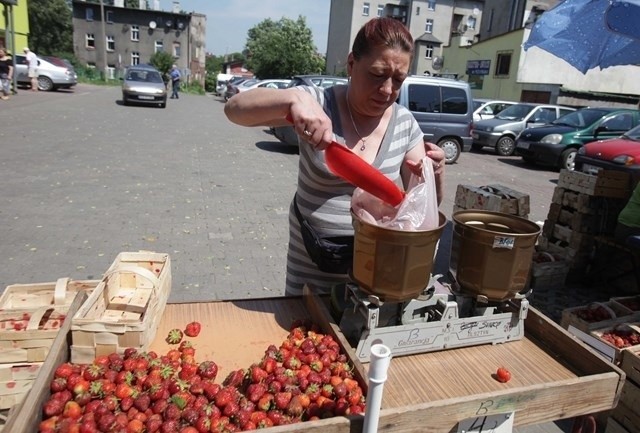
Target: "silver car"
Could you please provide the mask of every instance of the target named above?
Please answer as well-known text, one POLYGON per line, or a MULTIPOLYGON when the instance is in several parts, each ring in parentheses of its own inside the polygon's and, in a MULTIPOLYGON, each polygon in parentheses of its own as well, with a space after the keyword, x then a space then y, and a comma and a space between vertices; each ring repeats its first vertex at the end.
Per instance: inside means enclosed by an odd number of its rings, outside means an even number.
MULTIPOLYGON (((39 90, 48 91, 60 89, 69 89, 77 84, 77 75, 73 67, 62 59, 50 56, 38 57, 38 86, 39 90)), ((30 85, 31 81, 28 75, 28 66, 26 62, 26 56, 22 55, 16 55, 16 77, 18 85, 30 85)))
POLYGON ((122 100, 124 105, 128 105, 133 103, 157 105, 162 108, 166 108, 167 94, 167 90, 161 74, 158 70, 151 66, 145 65, 130 66, 126 71, 123 78, 122 91, 122 100))

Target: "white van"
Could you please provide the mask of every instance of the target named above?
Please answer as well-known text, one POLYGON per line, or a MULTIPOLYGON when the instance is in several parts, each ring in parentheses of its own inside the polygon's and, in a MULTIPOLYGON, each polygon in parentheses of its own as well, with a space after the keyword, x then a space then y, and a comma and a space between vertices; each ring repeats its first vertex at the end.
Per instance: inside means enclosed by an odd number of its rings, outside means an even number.
POLYGON ((217 75, 216 80, 216 95, 218 96, 222 96, 226 89, 227 84, 229 80, 230 80, 235 76, 232 74, 227 74, 221 73, 217 75))

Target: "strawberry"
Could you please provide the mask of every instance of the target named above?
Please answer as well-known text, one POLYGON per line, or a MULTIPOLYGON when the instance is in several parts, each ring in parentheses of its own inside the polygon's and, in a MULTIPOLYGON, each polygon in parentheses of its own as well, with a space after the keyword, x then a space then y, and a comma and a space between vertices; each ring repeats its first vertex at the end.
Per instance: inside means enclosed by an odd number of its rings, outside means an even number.
POLYGON ((258 401, 257 404, 257 408, 262 411, 267 412, 271 407, 274 401, 274 395, 269 393, 265 393, 258 401))
POLYGON ((166 419, 162 424, 160 430, 161 433, 174 433, 178 432, 179 428, 179 424, 177 420, 175 419, 166 419))
POLYGON ((199 416, 197 411, 192 407, 186 407, 182 410, 181 417, 182 419, 190 425, 194 425, 197 420, 199 416))
POLYGON ((221 388, 221 385, 217 384, 212 381, 208 380, 206 380, 202 382, 203 391, 206 398, 210 401, 212 401, 221 388))
POLYGON ((52 393, 59 392, 65 389, 66 389, 67 383, 67 382, 66 378, 62 377, 57 377, 52 381, 50 385, 50 389, 52 393))
POLYGON ((194 363, 184 363, 183 361, 182 367, 178 374, 179 378, 183 380, 188 380, 195 376, 198 371, 198 365, 194 363))
POLYGON ((229 375, 224 379, 223 384, 225 386, 231 386, 237 388, 241 386, 243 382, 245 377, 245 373, 246 373, 244 369, 238 369, 240 370, 235 370, 229 373, 229 375))
POLYGON ((221 409, 231 402, 236 400, 237 390, 232 386, 226 386, 221 389, 218 392, 215 396, 214 399, 216 406, 221 409))
POLYGON ((265 357, 260 364, 261 368, 269 374, 272 374, 275 370, 277 366, 277 361, 275 358, 269 357, 265 357))
POLYGON ((179 348, 178 349, 182 354, 183 356, 188 355, 195 356, 195 349, 193 345, 190 341, 186 340, 183 340, 180 344, 179 348))
POLYGON ((163 422, 162 418, 160 415, 154 414, 148 418, 145 424, 146 429, 147 433, 155 433, 160 431, 161 426, 163 422))
POLYGON ((201 330, 201 325, 199 322, 195 321, 191 322, 186 325, 184 333, 189 337, 197 337, 199 334, 201 330))
POLYGON ((267 386, 262 382, 254 383, 250 384, 247 388, 246 394, 249 400, 254 403, 257 403, 260 398, 267 392, 267 386))
POLYGON ((97 426, 99 431, 104 432, 109 432, 113 431, 116 423, 116 416, 112 413, 106 413, 100 417, 97 422, 97 426))
POLYGON ((214 380, 216 378, 218 371, 218 367, 216 363, 212 361, 204 361, 198 365, 197 372, 202 378, 214 380))
POLYGON ((223 410, 222 411, 223 415, 231 418, 236 416, 240 409, 238 403, 235 401, 230 401, 229 403, 225 405, 223 410))
POLYGON ((92 396, 90 392, 87 392, 76 395, 74 398, 74 401, 83 407, 87 405, 92 399, 92 396))
POLYGON ((134 400, 131 396, 127 396, 120 399, 120 410, 124 412, 126 412, 133 407, 134 400))
POLYGON ((83 410, 79 404, 72 400, 66 403, 63 410, 63 417, 70 418, 76 420, 80 418, 83 414, 83 410))
POLYGON ((144 412, 150 407, 151 403, 151 399, 149 395, 144 393, 140 394, 134 399, 133 404, 135 408, 142 412, 144 412))
POLYGON ((166 399, 162 399, 154 402, 151 408, 154 414, 163 414, 166 409, 168 405, 168 400, 166 399))
POLYGON ((175 329, 170 330, 165 340, 167 343, 172 344, 178 344, 182 341, 183 337, 183 333, 181 329, 173 328, 175 329))
POLYGON ((274 402, 276 407, 281 410, 285 410, 287 407, 292 397, 292 393, 290 392, 279 392, 274 395, 274 402))
POLYGON ((169 403, 166 408, 163 414, 165 420, 179 420, 180 418, 181 413, 181 409, 174 403, 169 403))
POLYGON ((255 364, 250 367, 249 372, 249 376, 252 383, 259 383, 264 381, 269 375, 269 373, 268 373, 258 365, 255 364))
POLYGON ((84 379, 88 381, 94 381, 100 379, 103 375, 105 371, 105 369, 99 365, 94 363, 90 365, 84 370, 83 375, 84 379))
POLYGON ((73 366, 69 363, 64 363, 59 366, 55 369, 54 377, 59 377, 68 378, 74 373, 75 367, 73 366))
POLYGON ((144 424, 141 420, 137 419, 133 419, 129 421, 128 422, 126 428, 127 433, 143 433, 146 429, 144 424))
POLYGON ((205 415, 202 415, 197 419, 195 424, 194 425, 198 432, 201 433, 209 433, 211 430, 211 421, 209 417, 205 415))
POLYGON ((180 433, 198 433, 198 431, 195 427, 191 426, 185 426, 180 429, 180 433))

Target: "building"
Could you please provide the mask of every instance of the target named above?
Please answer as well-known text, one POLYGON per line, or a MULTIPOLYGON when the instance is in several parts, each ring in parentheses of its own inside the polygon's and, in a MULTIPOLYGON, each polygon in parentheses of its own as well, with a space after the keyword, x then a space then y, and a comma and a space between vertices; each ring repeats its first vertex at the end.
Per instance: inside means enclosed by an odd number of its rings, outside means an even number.
POLYGON ((371 18, 383 16, 398 19, 407 26, 415 41, 416 51, 411 69, 411 74, 437 74, 442 65, 442 52, 444 47, 451 44, 452 36, 459 36, 456 42, 465 47, 478 38, 484 0, 388 0, 382 3, 358 0, 331 0, 326 62, 326 72, 332 74, 346 74, 346 61, 355 37, 360 28, 371 18))
POLYGON ((0 47, 4 47, 9 54, 21 53, 23 47, 28 46, 29 27, 28 14, 28 0, 21 0, 17 2, 6 1, 0 0, 0 47), (13 30, 13 39, 11 36, 11 30, 13 30), (15 47, 11 45, 15 42, 15 47), (14 5, 11 3, 17 3, 14 5))
MULTIPOLYGON (((130 65, 148 63, 153 54, 160 51, 165 51, 171 54, 187 81, 194 81, 204 85, 205 73, 205 47, 206 15, 181 12, 179 5, 176 1, 171 12, 159 10, 159 2, 154 2, 154 9, 136 9, 123 7, 124 0, 116 0, 111 4, 91 3, 79 0, 73 0, 73 35, 74 53, 80 62, 101 71, 106 71, 108 78, 114 78, 130 65)), ((144 6, 146 2, 141 0, 140 5, 144 6)))

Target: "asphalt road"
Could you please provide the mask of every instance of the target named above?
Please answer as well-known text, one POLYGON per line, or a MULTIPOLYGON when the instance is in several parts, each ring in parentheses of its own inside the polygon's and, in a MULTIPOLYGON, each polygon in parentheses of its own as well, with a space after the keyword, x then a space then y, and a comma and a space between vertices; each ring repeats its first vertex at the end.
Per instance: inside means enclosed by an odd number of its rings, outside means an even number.
MULTIPOLYGON (((166 109, 123 106, 118 87, 79 85, 72 91, 38 92, 21 91, 0 106, 0 221, 0 288, 15 283, 44 282, 67 276, 76 279, 99 278, 120 251, 152 250, 171 254, 173 286, 171 302, 274 296, 283 294, 287 235, 287 209, 295 189, 298 149, 282 144, 264 128, 244 128, 232 124, 224 117, 222 100, 214 96, 182 95, 179 100, 169 100, 166 109)), ((488 151, 463 153, 457 163, 446 167, 446 197, 440 209, 450 218, 457 184, 482 185, 497 183, 530 195, 532 221, 544 221, 559 173, 523 165, 518 157, 500 157, 488 151)), ((442 238, 436 272, 447 272, 449 229, 442 238)))

